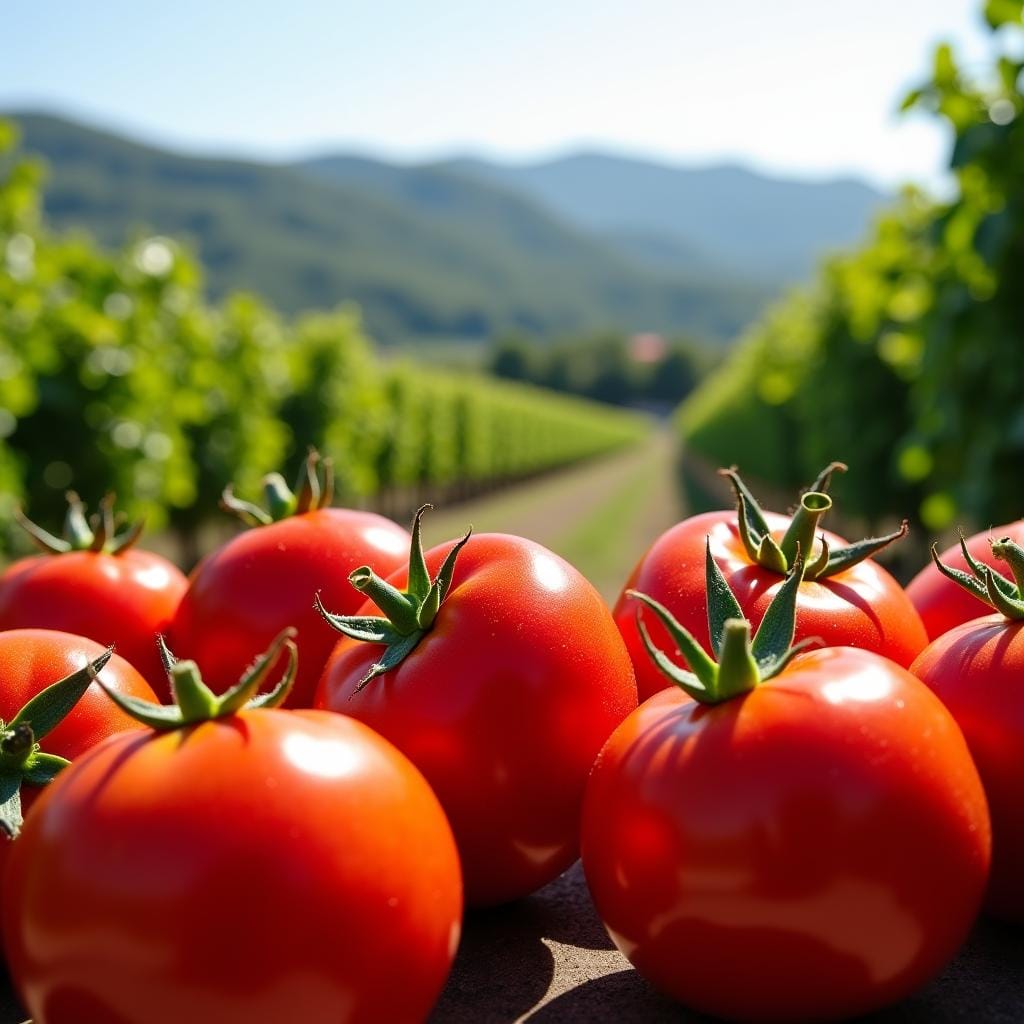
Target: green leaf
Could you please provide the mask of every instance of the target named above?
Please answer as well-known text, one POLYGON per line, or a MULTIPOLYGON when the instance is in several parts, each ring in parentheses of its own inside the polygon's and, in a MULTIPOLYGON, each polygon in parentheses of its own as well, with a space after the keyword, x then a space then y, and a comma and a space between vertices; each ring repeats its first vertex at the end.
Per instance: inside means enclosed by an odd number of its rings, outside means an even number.
POLYGON ((671 636, 681 654, 706 691, 710 693, 714 691, 717 673, 717 666, 689 631, 679 623, 667 608, 650 596, 635 590, 627 590, 626 595, 642 602, 655 613, 671 636))
POLYGON ((338 615, 328 612, 324 606, 318 593, 315 598, 315 608, 332 628, 356 640, 387 645, 397 642, 403 634, 399 633, 387 618, 379 616, 348 616, 338 615))
POLYGON ((29 759, 25 766, 23 774, 24 781, 39 787, 49 784, 57 774, 72 763, 61 756, 36 751, 29 759))
POLYGON ((710 698, 708 691, 694 674, 683 669, 670 660, 665 653, 654 645, 649 633, 638 612, 636 621, 641 638, 648 654, 663 674, 672 682, 697 701, 708 702, 710 698))
POLYGON ((735 466, 727 469, 719 469, 718 473, 729 480, 751 537, 756 539, 756 543, 760 543, 761 536, 770 533, 768 525, 763 512, 758 503, 739 475, 735 466))
POLYGON ((744 617, 739 604, 726 579, 711 554, 710 545, 710 538, 706 538, 706 570, 705 574, 709 631, 712 649, 716 654, 720 654, 726 620, 744 617))
POLYGON ((800 585, 803 580, 803 555, 799 551, 792 570, 769 605, 753 640, 752 655, 765 674, 768 664, 782 662, 783 657, 792 645, 796 623, 796 604, 800 585))
POLYGON ((398 666, 404 659, 418 644, 426 632, 419 632, 408 636, 403 636, 398 642, 388 647, 379 661, 373 664, 369 670, 359 682, 353 692, 353 696, 361 691, 375 678, 398 666))
MULTIPOLYGON (((223 717, 239 711, 256 696, 275 664, 282 649, 295 635, 295 628, 289 627, 279 633, 265 652, 261 654, 236 684, 215 699, 217 704, 215 717, 223 717)), ((294 644, 290 644, 290 648, 294 651, 294 644)), ((289 688, 294 679, 288 681, 289 688)))
POLYGON ((0 829, 10 838, 15 838, 19 833, 23 822, 20 792, 22 781, 22 774, 18 772, 2 772, 0 776, 0 829))
POLYGON ((30 725, 37 743, 63 721, 75 706, 113 654, 112 646, 95 659, 65 678, 47 687, 28 702, 8 724, 8 729, 24 723, 30 725))
POLYGON ((905 519, 899 528, 891 533, 880 537, 868 538, 843 548, 831 551, 826 568, 815 578, 820 579, 830 577, 866 559, 896 541, 903 538, 908 532, 908 523, 905 519))
POLYGON ((412 530, 412 537, 407 589, 409 594, 422 603, 427 596, 431 586, 431 582, 425 561, 421 536, 421 520, 425 511, 434 508, 429 504, 424 504, 415 513, 412 530))

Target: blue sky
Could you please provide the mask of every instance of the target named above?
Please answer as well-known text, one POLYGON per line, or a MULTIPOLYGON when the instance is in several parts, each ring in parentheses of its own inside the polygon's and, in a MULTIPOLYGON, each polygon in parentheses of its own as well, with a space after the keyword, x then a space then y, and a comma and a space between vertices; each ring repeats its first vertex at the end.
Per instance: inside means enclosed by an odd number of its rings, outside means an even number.
POLYGON ((345 147, 412 160, 461 150, 520 160, 587 145, 690 163, 735 160, 773 172, 812 177, 854 172, 888 185, 907 180, 937 180, 947 145, 943 131, 923 118, 900 118, 894 112, 905 89, 925 76, 933 44, 949 37, 977 59, 986 53, 977 0, 735 0, 730 4, 694 0, 493 0, 379 0, 375 2, 187 0, 161 5, 118 1, 36 0, 7 7, 0 51, 0 109, 29 106, 60 110, 152 140, 191 150, 274 157, 345 147))

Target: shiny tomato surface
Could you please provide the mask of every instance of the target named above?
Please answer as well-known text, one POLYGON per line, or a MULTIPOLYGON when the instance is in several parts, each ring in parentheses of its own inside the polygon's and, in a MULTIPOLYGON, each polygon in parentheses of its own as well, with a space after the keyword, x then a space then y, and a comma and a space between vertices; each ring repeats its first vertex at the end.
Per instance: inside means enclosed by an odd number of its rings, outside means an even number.
MULTIPOLYGON (((451 588, 431 629, 404 661, 352 696, 360 679, 383 652, 381 647, 342 638, 327 666, 317 694, 317 705, 359 718, 396 744, 423 772, 445 808, 460 848, 468 903, 480 906, 523 897, 556 877, 577 858, 580 810, 586 779, 598 751, 619 722, 636 706, 636 690, 629 658, 600 594, 572 566, 535 542, 508 535, 474 535, 459 555, 451 588)), ((451 546, 446 543, 426 553, 427 566, 433 577, 451 546)), ((389 581, 403 588, 405 570, 389 581)), ((369 602, 359 614, 376 613, 369 602)))
POLYGON ((295 515, 269 525, 250 528, 208 556, 194 569, 170 631, 170 647, 179 658, 192 658, 202 667, 206 682, 218 693, 230 687, 282 629, 295 626, 299 657, 298 674, 288 704, 294 707, 310 707, 317 682, 338 637, 313 608, 315 595, 320 592, 325 605, 342 614, 355 611, 365 598, 347 581, 350 571, 366 563, 378 568, 387 576, 407 560, 410 535, 392 521, 372 513, 332 507, 295 515))
MULTIPOLYGON (((0 632, 0 720, 8 722, 34 697, 49 686, 74 673, 103 653, 104 646, 86 638, 56 631, 37 629, 20 629, 0 632)), ((139 725, 116 706, 94 681, 64 720, 41 740, 42 751, 74 761, 99 742, 117 732, 137 729, 139 725)), ((115 653, 100 672, 100 678, 114 690, 142 699, 156 701, 155 694, 140 673, 115 653)), ((21 789, 22 813, 27 814, 41 790, 26 782, 21 789)), ((10 843, 0 835, 0 875, 10 843)))
POLYGON ((158 735, 148 731, 115 737, 63 772, 38 802, 11 854, 6 883, 21 892, 19 912, 0 907, 11 975, 28 1011, 44 1024, 259 1024, 423 1021, 446 978, 458 942, 462 904, 457 854, 449 826, 433 793, 409 761, 359 722, 322 712, 261 710, 158 735))
MULTIPOLYGON (((615 605, 614 616, 633 661, 641 701, 670 684, 645 651, 636 623, 639 602, 625 595, 627 589, 639 590, 665 605, 710 653, 705 591, 705 543, 710 538, 711 553, 755 629, 785 578, 750 561, 739 536, 736 511, 716 511, 690 517, 664 533, 638 562, 615 605)), ((873 560, 866 560, 825 580, 802 582, 798 596, 795 640, 818 636, 826 646, 852 646, 880 653, 906 668, 928 641, 916 611, 895 579, 873 560)), ((643 620, 658 647, 670 652, 675 648, 667 632, 653 614, 643 611, 643 620)), ((766 511, 765 517, 774 536, 781 539, 790 519, 766 511)), ((846 545, 846 540, 821 529, 832 550, 846 545)))
POLYGON ((979 771, 989 802, 993 837, 992 871, 985 906, 991 914, 1024 924, 1024 803, 1020 797, 1024 789, 1024 623, 993 614, 958 625, 933 641, 914 662, 910 669, 940 698, 960 725, 979 771))
POLYGON ((836 647, 799 655, 783 673, 744 696, 713 706, 700 705, 673 687, 641 705, 612 736, 595 765, 584 804, 582 860, 594 902, 615 943, 649 981, 688 1006, 729 1020, 794 1022, 846 1018, 900 1000, 936 974, 956 952, 977 914, 989 867, 990 834, 984 794, 962 734, 948 711, 911 673, 868 651, 836 647))
MULTIPOLYGON (((906 593, 920 614, 930 641, 962 623, 991 614, 990 608, 963 588, 943 575, 930 561, 907 586, 906 593)), ((1024 519, 978 533, 967 539, 968 551, 977 562, 991 566, 1005 577, 1009 572, 1007 564, 993 555, 990 542, 1007 537, 1024 546, 1024 519)), ((953 568, 970 572, 958 542, 943 552, 940 557, 943 563, 953 568)))
POLYGON ((132 664, 147 680, 156 692, 167 696, 168 682, 157 652, 156 635, 165 633, 186 588, 186 577, 164 557, 134 547, 115 554, 79 551, 31 556, 14 562, 0 577, 0 630, 27 628, 52 629, 87 637, 105 646, 115 644, 118 655, 132 664))

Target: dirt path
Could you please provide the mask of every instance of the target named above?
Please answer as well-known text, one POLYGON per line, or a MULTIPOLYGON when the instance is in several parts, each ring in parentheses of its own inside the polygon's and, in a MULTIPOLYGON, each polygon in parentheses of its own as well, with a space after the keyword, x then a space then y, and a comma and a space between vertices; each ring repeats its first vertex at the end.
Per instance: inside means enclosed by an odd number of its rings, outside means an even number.
POLYGON ((650 440, 614 455, 433 514, 424 520, 425 542, 433 545, 461 534, 470 523, 477 532, 506 532, 529 537, 562 555, 579 568, 612 601, 637 559, 658 534, 677 521, 683 513, 677 480, 674 439, 668 429, 652 434, 650 440))

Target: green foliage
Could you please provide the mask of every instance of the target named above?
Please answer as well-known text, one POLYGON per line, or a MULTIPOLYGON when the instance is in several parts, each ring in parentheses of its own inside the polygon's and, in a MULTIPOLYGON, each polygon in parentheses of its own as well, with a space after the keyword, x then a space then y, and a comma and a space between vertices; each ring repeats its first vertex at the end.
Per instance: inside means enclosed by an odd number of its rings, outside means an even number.
POLYGON ((15 502, 24 502, 38 521, 55 524, 64 517, 63 490, 73 486, 92 504, 110 489, 119 493, 125 513, 146 518, 151 528, 170 526, 192 541, 201 525, 215 514, 223 485, 232 480, 240 494, 254 494, 264 472, 298 461, 308 443, 334 457, 338 492, 346 501, 371 501, 384 491, 414 488, 425 493, 463 481, 480 483, 532 472, 589 455, 636 437, 645 427, 629 416, 464 374, 379 365, 352 309, 304 316, 289 323, 252 295, 234 295, 215 308, 202 301, 199 267, 177 243, 165 237, 140 237, 113 255, 102 253, 85 239, 54 237, 39 223, 38 168, 16 157, 12 130, 0 121, 0 126, 0 371, 0 517, 9 524, 15 502))
POLYGON ((1024 146, 1022 61, 1007 54, 1020 51, 1022 4, 989 2, 985 14, 1007 50, 979 83, 966 78, 949 46, 938 47, 931 81, 908 97, 907 106, 925 107, 946 121, 952 131, 951 171, 956 188, 948 202, 928 201, 912 190, 878 224, 868 246, 827 263, 809 294, 792 296, 755 326, 732 358, 683 406, 680 416, 683 434, 694 449, 722 463, 736 462, 766 481, 789 485, 809 480, 829 459, 843 458, 852 468, 843 489, 845 507, 874 521, 902 509, 933 532, 953 526, 1008 521, 1024 513, 1018 478, 1024 459, 1024 359, 1020 358, 1024 326, 1024 146))

